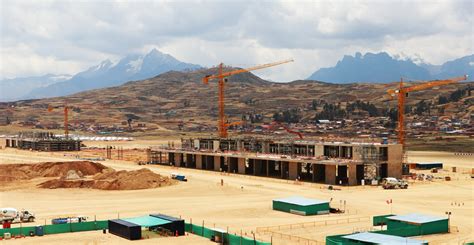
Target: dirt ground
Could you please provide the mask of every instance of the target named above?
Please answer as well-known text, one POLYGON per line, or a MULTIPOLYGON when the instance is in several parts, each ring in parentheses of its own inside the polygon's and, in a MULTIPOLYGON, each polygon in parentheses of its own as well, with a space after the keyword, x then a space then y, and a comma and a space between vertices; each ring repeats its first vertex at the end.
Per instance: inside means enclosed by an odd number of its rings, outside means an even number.
MULTIPOLYGON (((458 177, 449 182, 443 181, 417 183, 412 185, 406 190, 384 190, 379 187, 344 187, 339 191, 328 191, 324 185, 304 183, 296 184, 290 181, 237 175, 222 175, 216 172, 168 167, 164 166, 146 165, 150 170, 166 176, 174 172, 184 173, 190 181, 156 189, 117 191, 108 191, 89 189, 40 189, 31 184, 19 185, 15 188, 0 189, 0 206, 29 209, 37 215, 37 224, 49 223, 51 219, 59 216, 86 215, 93 219, 108 219, 120 217, 130 217, 159 212, 174 216, 181 216, 189 222, 200 225, 204 221, 205 226, 228 229, 233 233, 245 233, 249 236, 260 227, 290 224, 331 221, 327 225, 301 228, 297 226, 280 232, 323 242, 326 235, 346 233, 367 229, 371 226, 371 216, 392 213, 396 214, 417 213, 439 216, 445 216, 445 211, 452 211, 451 224, 454 228, 451 234, 425 236, 420 238, 429 241, 433 244, 458 244, 458 242, 474 240, 474 194, 473 182, 468 176, 458 173, 458 177), (271 199, 296 195, 318 199, 332 199, 330 206, 343 209, 345 201, 346 214, 336 214, 306 217, 271 210, 271 199), (389 199, 393 200, 392 207, 385 202, 389 199), (454 206, 453 202, 464 204, 454 206), (224 185, 219 185, 222 178, 224 185)), ((126 240, 97 231, 45 236, 40 238, 27 238, 15 241, 0 241, 0 244, 18 243, 25 244, 33 243, 38 244, 95 244, 126 243, 126 240)), ((72 154, 56 153, 42 153, 7 149, 0 151, 0 163, 15 163, 74 160, 72 154)), ((424 153, 410 152, 408 161, 440 161, 453 166, 466 167, 472 166, 474 158, 456 157, 452 154, 424 153)), ((152 239, 140 241, 136 243, 184 244, 214 244, 205 239, 190 235, 189 237, 152 239)), ((118 170, 135 170, 143 167, 132 162, 109 160, 100 163, 118 170)), ((299 244, 294 240, 289 240, 274 234, 272 238, 274 244, 299 244)), ((270 235, 258 233, 256 237, 270 242, 270 235)))

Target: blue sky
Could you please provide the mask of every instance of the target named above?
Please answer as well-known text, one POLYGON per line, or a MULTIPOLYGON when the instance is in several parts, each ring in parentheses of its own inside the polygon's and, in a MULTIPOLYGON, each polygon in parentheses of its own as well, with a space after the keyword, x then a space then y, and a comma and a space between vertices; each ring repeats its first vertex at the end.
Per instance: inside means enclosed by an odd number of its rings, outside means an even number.
POLYGON ((344 54, 385 51, 393 55, 415 58, 420 57, 429 63, 436 64, 473 53, 474 41, 473 19, 474 1, 337 1, 121 1, 49 1, 1 0, 0 5, 1 54, 0 65, 0 78, 8 78, 52 73, 59 74, 74 74, 106 59, 117 59, 129 53, 144 53, 156 48, 183 61, 208 66, 212 66, 221 62, 231 65, 245 67, 290 58, 296 59, 293 63, 257 72, 262 77, 281 82, 306 78, 317 69, 334 65, 344 54))

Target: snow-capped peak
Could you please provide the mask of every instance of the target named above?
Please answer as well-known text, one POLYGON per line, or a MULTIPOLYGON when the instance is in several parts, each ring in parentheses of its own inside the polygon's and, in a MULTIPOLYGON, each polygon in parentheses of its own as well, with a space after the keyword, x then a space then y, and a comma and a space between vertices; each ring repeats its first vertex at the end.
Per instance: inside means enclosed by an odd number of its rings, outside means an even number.
POLYGON ((126 72, 131 73, 136 73, 140 71, 143 63, 143 56, 139 56, 137 59, 129 61, 127 65, 128 65, 129 68, 126 69, 126 72))

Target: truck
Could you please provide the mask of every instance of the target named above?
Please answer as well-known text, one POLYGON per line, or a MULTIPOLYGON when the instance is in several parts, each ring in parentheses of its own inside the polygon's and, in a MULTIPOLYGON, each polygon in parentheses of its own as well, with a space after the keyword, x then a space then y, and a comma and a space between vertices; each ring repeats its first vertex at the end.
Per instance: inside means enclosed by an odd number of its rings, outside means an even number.
POLYGON ((408 187, 408 182, 407 182, 403 180, 392 177, 386 177, 388 178, 384 178, 382 182, 382 187, 385 189, 407 189, 408 187))
POLYGON ((172 179, 175 179, 181 181, 187 182, 187 180, 185 176, 186 175, 184 175, 177 173, 172 173, 171 176, 172 179))
POLYGON ((72 217, 58 218, 52 219, 51 223, 54 224, 60 224, 73 223, 77 223, 86 222, 88 218, 89 217, 83 216, 74 216, 76 217, 72 217))
POLYGON ((1 208, 0 211, 0 223, 7 222, 11 223, 30 222, 34 222, 35 220, 35 215, 29 211, 24 209, 19 211, 17 209, 13 208, 1 208))

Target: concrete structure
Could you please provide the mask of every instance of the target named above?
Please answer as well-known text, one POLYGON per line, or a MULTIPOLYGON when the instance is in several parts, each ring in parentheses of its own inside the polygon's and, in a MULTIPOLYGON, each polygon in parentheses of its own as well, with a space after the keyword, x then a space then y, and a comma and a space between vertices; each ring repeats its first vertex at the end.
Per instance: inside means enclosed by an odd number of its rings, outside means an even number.
POLYGON ((12 137, 4 138, 0 140, 0 148, 15 148, 28 150, 43 151, 80 151, 81 147, 81 140, 68 139, 57 137, 53 134, 48 132, 46 133, 30 132, 32 133, 19 133, 16 137, 12 137))
POLYGON ((159 148, 150 150, 149 159, 150 163, 179 166, 199 169, 268 177, 329 184, 355 185, 360 184, 362 179, 370 180, 376 178, 392 177, 401 178, 402 174, 402 146, 398 144, 364 143, 358 142, 323 142, 298 140, 290 142, 286 141, 275 141, 250 138, 246 139, 208 139, 183 139, 181 148, 159 148), (376 176, 368 177, 368 169, 372 166, 376 176), (160 160, 156 157, 162 156, 160 160))
POLYGON ((273 210, 277 210, 292 213, 303 215, 327 214, 330 212, 329 201, 324 201, 299 197, 287 197, 289 198, 274 199, 272 203, 273 210))

